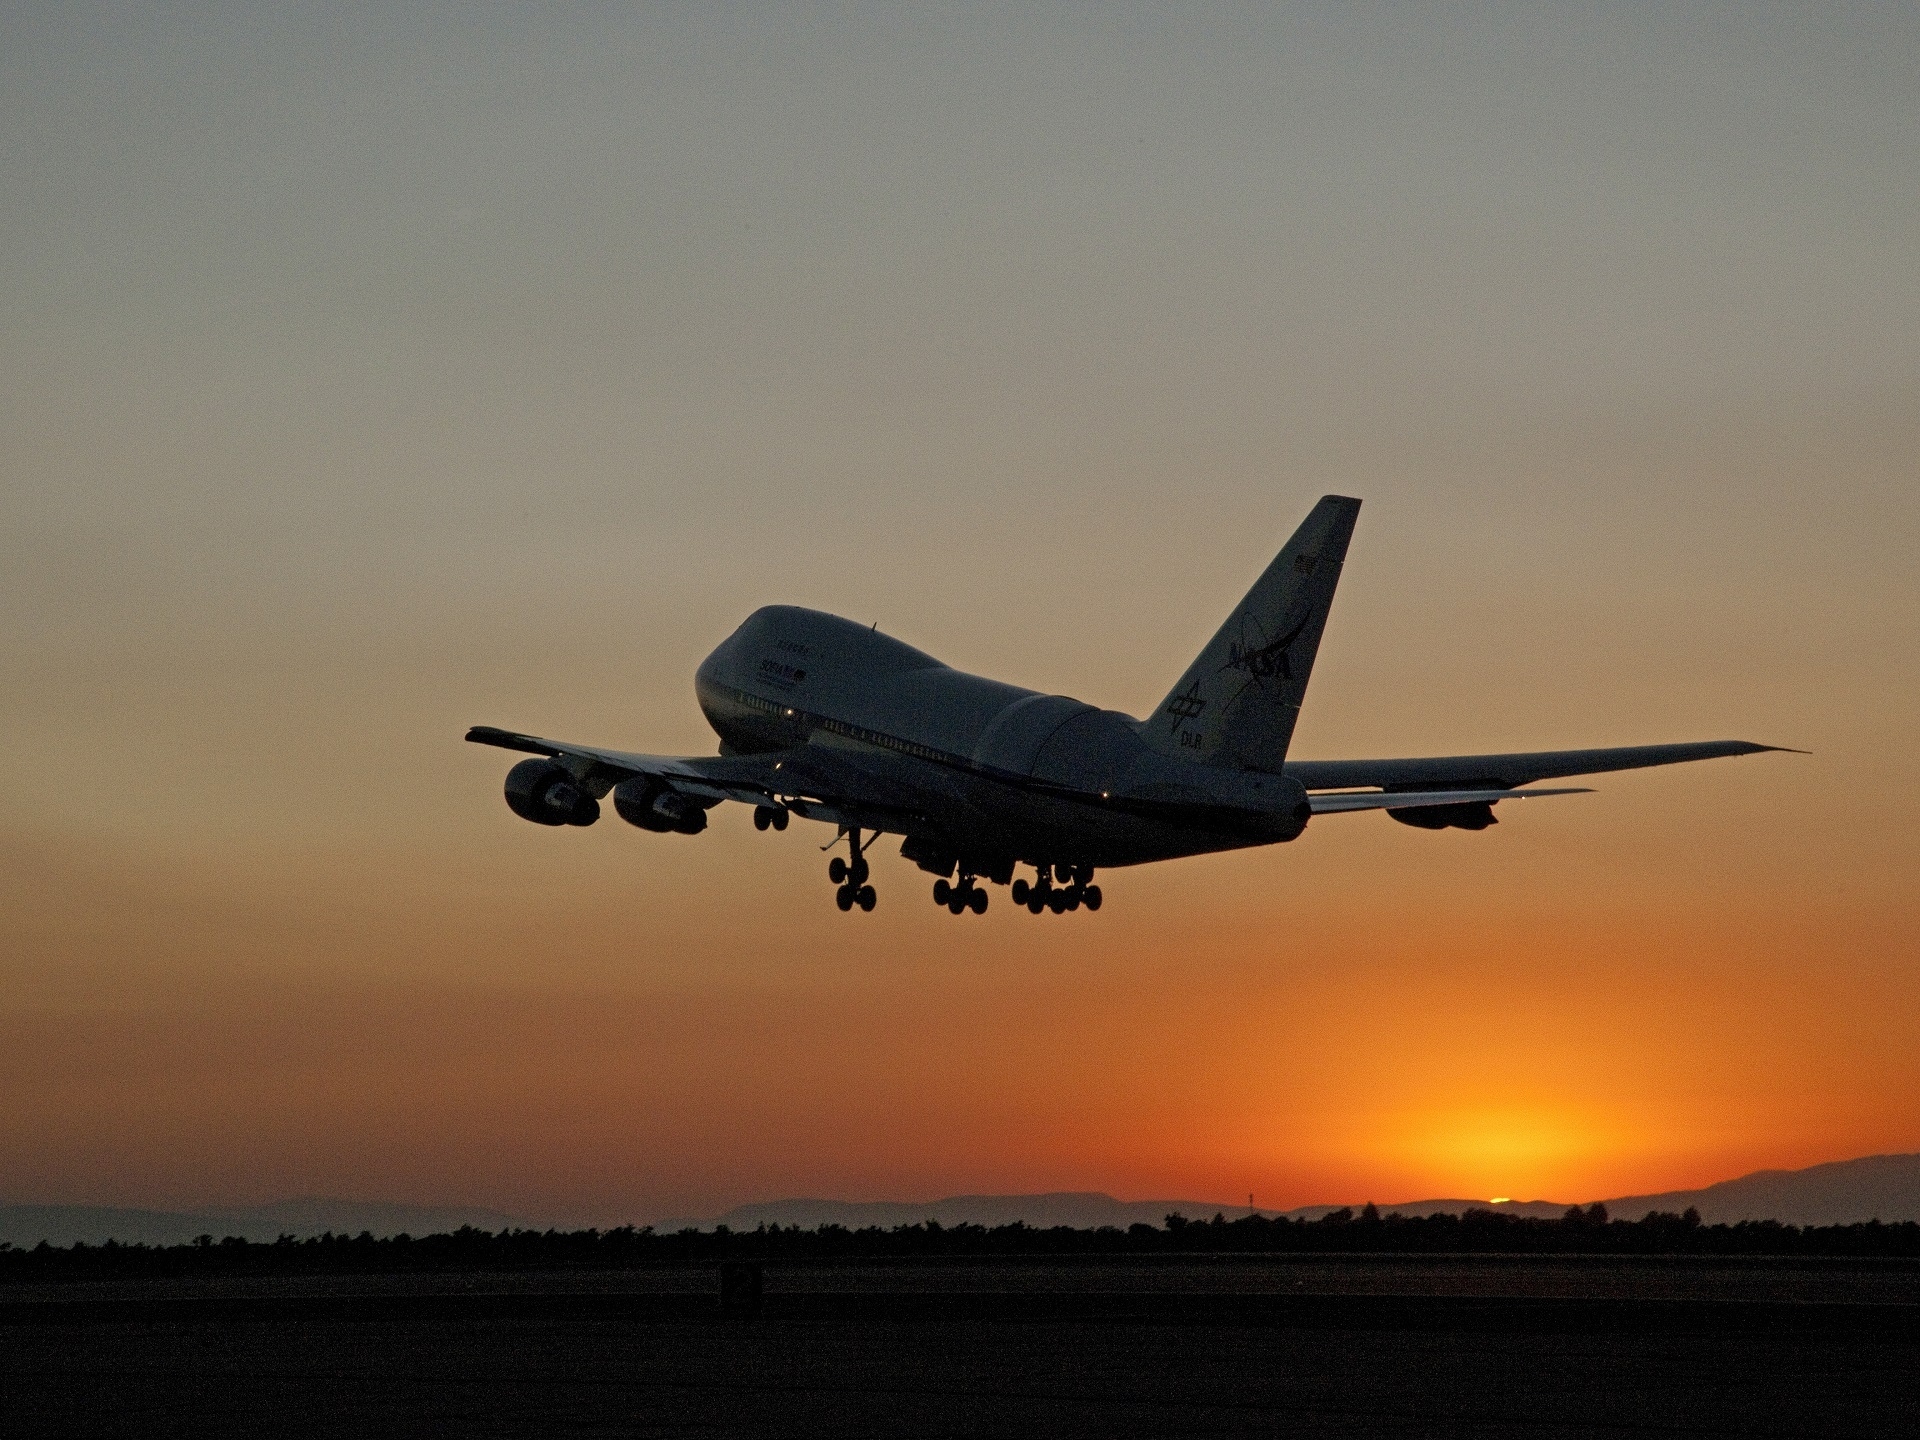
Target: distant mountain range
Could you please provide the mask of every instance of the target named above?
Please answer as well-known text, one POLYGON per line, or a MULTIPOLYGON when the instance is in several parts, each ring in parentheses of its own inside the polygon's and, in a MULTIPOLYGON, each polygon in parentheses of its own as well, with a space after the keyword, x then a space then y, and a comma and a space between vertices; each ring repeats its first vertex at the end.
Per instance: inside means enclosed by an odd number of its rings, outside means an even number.
MULTIPOLYGON (((874 1226, 882 1228, 933 1221, 945 1226, 973 1224, 990 1227, 1020 1222, 1040 1228, 1067 1226, 1075 1228, 1126 1227, 1140 1222, 1158 1228, 1171 1213, 1208 1221, 1217 1213, 1234 1220, 1252 1214, 1314 1219, 1343 1207, 1324 1205, 1281 1211, 1187 1199, 1123 1201, 1099 1192, 1053 1192, 1033 1195, 964 1195, 923 1202, 852 1202, 816 1199, 795 1199, 743 1205, 711 1219, 672 1219, 654 1227, 664 1232, 689 1227, 709 1229, 722 1224, 736 1230, 751 1230, 762 1224, 811 1228, 832 1223, 852 1229, 874 1226)), ((1488 1200, 1438 1199, 1379 1208, 1408 1214, 1457 1213, 1471 1207, 1488 1207, 1488 1200)), ((1523 1214, 1557 1218, 1568 1208, 1563 1204, 1537 1201, 1501 1203, 1497 1208, 1523 1214)))
MULTIPOLYGON (((1058 1192, 1038 1195, 969 1195, 922 1202, 855 1202, 797 1199, 743 1205, 709 1220, 666 1220, 655 1227, 661 1230, 720 1225, 749 1230, 763 1223, 811 1227, 831 1223, 852 1228, 920 1223, 1000 1225, 1020 1221, 1036 1226, 1125 1227, 1135 1223, 1160 1224, 1169 1213, 1200 1220, 1220 1213, 1231 1219, 1254 1213, 1315 1220, 1344 1206, 1314 1205, 1281 1212, 1196 1200, 1122 1201, 1101 1193, 1058 1192)), ((1614 1218, 1638 1219, 1651 1210, 1681 1212, 1694 1207, 1708 1224, 1772 1219, 1804 1226, 1880 1221, 1920 1221, 1920 1154, 1903 1154, 1828 1163, 1796 1171, 1763 1171, 1696 1190, 1610 1198, 1601 1201, 1614 1218)), ((1567 1201, 1503 1201, 1451 1198, 1379 1204, 1382 1213, 1429 1215, 1483 1207, 1537 1218, 1558 1218, 1568 1207, 1567 1201)))
MULTIPOLYGON (((1174 1211, 1193 1217, 1209 1217, 1224 1207, 1212 1202, 1170 1200, 1122 1201, 1097 1192, 1054 1192, 1028 1195, 963 1195, 922 1202, 855 1202, 819 1199, 791 1199, 742 1205, 711 1219, 673 1219, 656 1225, 663 1233, 690 1226, 706 1229, 723 1224, 737 1230, 751 1230, 762 1224, 812 1228, 833 1223, 851 1229, 873 1226, 883 1228, 934 1221, 945 1226, 975 1224, 990 1227, 1020 1222, 1040 1228, 1056 1227, 1091 1228, 1145 1223, 1157 1227, 1174 1211)), ((1248 1213, 1245 1205, 1233 1211, 1236 1216, 1248 1213)))
POLYGON ((1886 1222, 1920 1220, 1920 1154, 1874 1156, 1819 1165, 1796 1171, 1764 1170, 1698 1190, 1626 1197, 1605 1202, 1615 1217, 1636 1219, 1650 1210, 1681 1211, 1692 1205, 1707 1223, 1733 1223, 1743 1219, 1772 1219, 1804 1226, 1855 1223, 1876 1219, 1886 1222))
MULTIPOLYGON (((181 1212, 81 1206, 0 1206, 0 1241, 14 1245, 98 1243, 110 1237, 126 1243, 180 1244, 205 1234, 271 1241, 283 1233, 302 1238, 326 1232, 425 1235, 470 1226, 486 1230, 545 1227, 539 1223, 492 1210, 306 1198, 255 1207, 181 1212)), ((1616 1219, 1637 1219, 1651 1210, 1679 1212, 1695 1207, 1707 1223, 1772 1219, 1800 1225, 1920 1221, 1920 1153, 1866 1157, 1791 1171, 1766 1170, 1696 1190, 1611 1198, 1602 1202, 1616 1219)), ((856 1202, 800 1198, 744 1205, 710 1219, 671 1219, 654 1226, 661 1231, 721 1225, 748 1231, 762 1224, 888 1228, 927 1221, 995 1226, 1019 1221, 1037 1227, 1159 1226, 1170 1213, 1201 1221, 1220 1213, 1231 1219, 1250 1214, 1248 1207, 1193 1200, 1123 1201, 1097 1192, 1056 1192, 1032 1195, 969 1195, 922 1202, 856 1202)), ((1382 1212, 1427 1215, 1483 1207, 1535 1217, 1556 1218, 1567 1208, 1566 1202, 1435 1199, 1379 1205, 1382 1212)), ((1283 1212, 1261 1210, 1256 1213, 1314 1220, 1342 1206, 1316 1205, 1283 1212)))

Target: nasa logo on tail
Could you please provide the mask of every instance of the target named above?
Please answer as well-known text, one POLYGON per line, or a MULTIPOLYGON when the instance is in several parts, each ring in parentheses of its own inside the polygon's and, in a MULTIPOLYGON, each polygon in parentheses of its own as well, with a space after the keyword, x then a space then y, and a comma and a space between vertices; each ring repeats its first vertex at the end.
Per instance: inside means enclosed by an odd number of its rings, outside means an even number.
POLYGON ((1242 640, 1231 645, 1228 658, 1223 668, 1246 672, 1249 684, 1263 684, 1276 676, 1290 682, 1294 679, 1290 650, 1312 619, 1314 611, 1310 605, 1296 623, 1277 638, 1268 641, 1258 619, 1250 613, 1242 613, 1242 640), (1258 635, 1259 643, 1249 643, 1248 630, 1258 635))

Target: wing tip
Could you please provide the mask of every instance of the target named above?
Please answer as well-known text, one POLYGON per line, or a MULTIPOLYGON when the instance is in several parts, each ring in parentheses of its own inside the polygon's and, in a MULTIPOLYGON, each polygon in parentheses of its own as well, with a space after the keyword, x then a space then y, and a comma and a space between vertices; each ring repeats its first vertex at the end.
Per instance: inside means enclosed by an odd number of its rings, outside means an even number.
POLYGON ((467 742, 487 745, 534 754, 549 755, 557 753, 553 747, 528 736, 487 725, 476 725, 468 727, 464 737, 467 742))

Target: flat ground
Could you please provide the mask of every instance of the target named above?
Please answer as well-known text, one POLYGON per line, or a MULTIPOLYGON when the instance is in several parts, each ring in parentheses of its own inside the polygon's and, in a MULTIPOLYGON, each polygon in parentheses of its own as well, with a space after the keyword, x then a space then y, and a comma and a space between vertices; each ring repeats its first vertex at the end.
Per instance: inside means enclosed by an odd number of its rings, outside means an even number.
POLYGON ((1370 1257, 1264 1260, 1156 1258, 1133 1260, 768 1265, 758 1313, 722 1311, 715 1266, 584 1273, 110 1283, 0 1288, 0 1432, 7 1436, 742 1435, 1120 1436, 1203 1435, 1920 1435, 1920 1268, 1906 1263, 1370 1257))

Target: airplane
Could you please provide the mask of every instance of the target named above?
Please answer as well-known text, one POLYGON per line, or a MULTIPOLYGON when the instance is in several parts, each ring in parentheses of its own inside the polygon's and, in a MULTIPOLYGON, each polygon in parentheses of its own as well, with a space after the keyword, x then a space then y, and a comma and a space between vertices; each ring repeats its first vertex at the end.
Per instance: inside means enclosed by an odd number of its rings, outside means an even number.
POLYGON ((839 910, 872 912, 877 899, 867 852, 883 834, 901 835, 900 856, 934 876, 933 899, 955 916, 988 910, 986 883, 1011 886, 1011 900, 1034 914, 1101 909, 1096 871, 1298 839, 1315 816, 1384 809, 1390 819, 1425 830, 1485 830, 1500 802, 1590 792, 1580 787, 1534 788, 1541 781, 1784 749, 1740 740, 1565 751, 1371 760, 1288 760, 1287 753, 1361 502, 1324 496, 1147 720, 965 673, 873 628, 818 611, 774 604, 755 611, 697 667, 695 697, 719 739, 717 756, 669 757, 596 748, 485 726, 471 727, 466 740, 530 754, 507 773, 505 799, 515 815, 544 826, 590 826, 610 793, 616 814, 643 831, 694 836, 706 828, 709 811, 727 800, 750 806, 756 830, 785 831, 792 816, 837 827, 829 869, 839 910))

